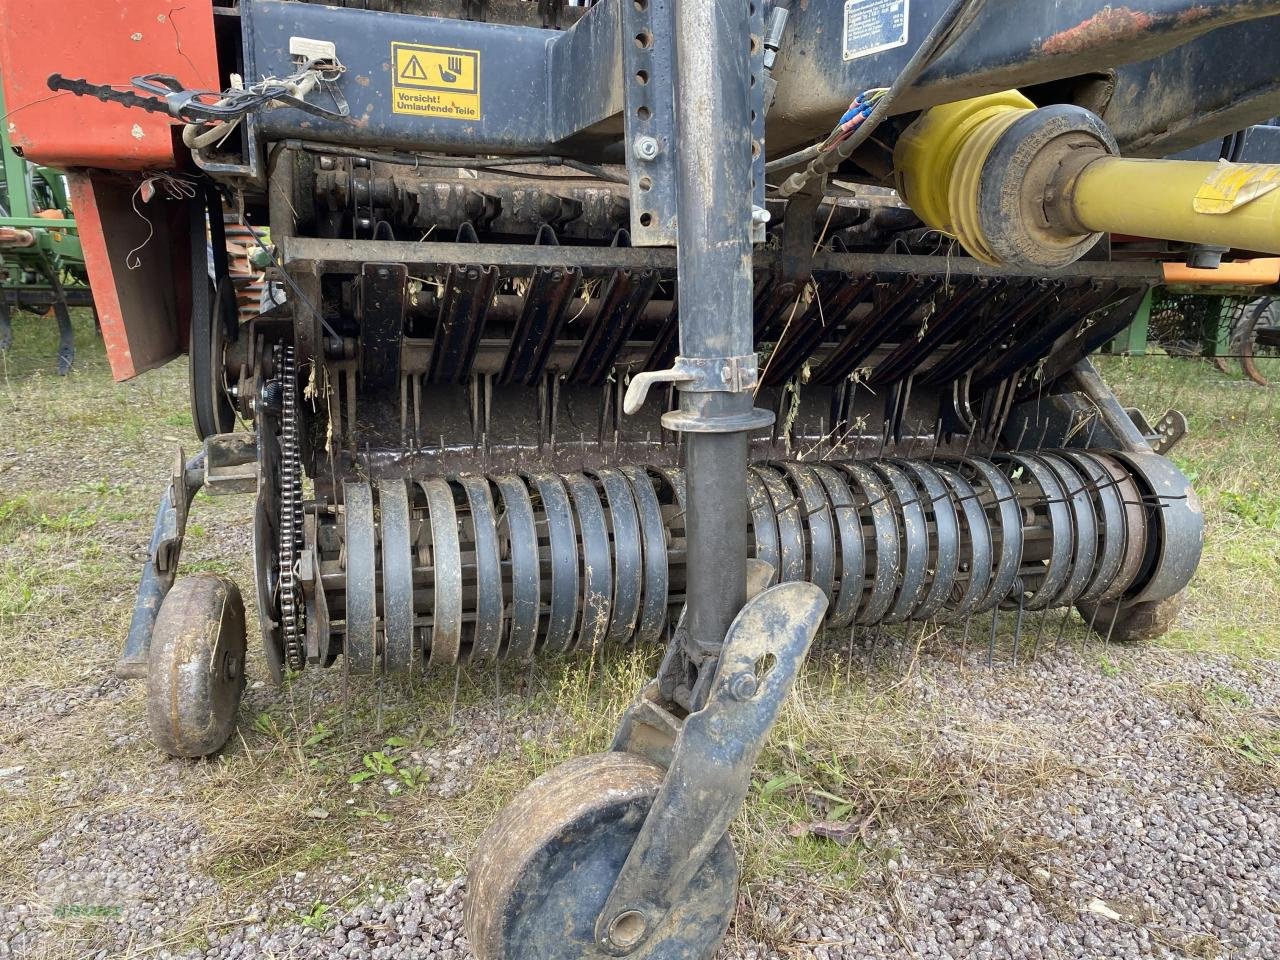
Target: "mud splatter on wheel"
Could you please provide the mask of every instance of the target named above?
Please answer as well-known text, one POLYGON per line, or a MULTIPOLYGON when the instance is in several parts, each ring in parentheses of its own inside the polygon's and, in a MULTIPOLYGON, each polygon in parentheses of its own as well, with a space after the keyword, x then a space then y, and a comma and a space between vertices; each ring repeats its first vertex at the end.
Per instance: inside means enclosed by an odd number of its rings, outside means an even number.
MULTIPOLYGON (((513 960, 536 957, 542 960, 619 957, 694 960, 714 955, 735 908, 738 872, 733 846, 727 835, 721 839, 684 892, 681 903, 634 953, 608 952, 594 941, 597 919, 663 781, 663 768, 632 754, 617 752, 575 758, 537 779, 508 806, 481 839, 469 872, 471 883, 465 906, 465 924, 473 951, 480 960, 513 960)), ((614 942, 626 943, 628 931, 618 926, 634 923, 636 942, 643 935, 643 918, 623 915, 611 931, 614 942)))
POLYGON ((149 652, 147 706, 153 742, 158 748, 175 757, 200 757, 218 751, 230 736, 245 683, 245 611, 239 588, 229 579, 211 574, 197 574, 178 580, 167 595, 157 617, 149 652))

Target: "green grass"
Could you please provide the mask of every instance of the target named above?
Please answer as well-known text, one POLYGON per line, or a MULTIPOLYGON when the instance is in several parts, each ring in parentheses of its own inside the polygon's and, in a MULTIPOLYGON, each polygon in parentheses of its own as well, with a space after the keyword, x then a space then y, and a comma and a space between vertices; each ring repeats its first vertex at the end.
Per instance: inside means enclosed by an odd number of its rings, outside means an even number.
POLYGON ((1244 658, 1280 658, 1280 496, 1277 492, 1277 443, 1280 438, 1280 388, 1260 388, 1234 374, 1224 375, 1207 362, 1153 355, 1130 358, 1099 358, 1098 367, 1125 405, 1142 407, 1152 422, 1171 407, 1188 415, 1189 434, 1171 455, 1195 485, 1205 511, 1206 533, 1203 561, 1188 591, 1188 604, 1176 628, 1159 642, 1172 649, 1206 653, 1225 653, 1244 658))
MULTIPOLYGON (((224 898, 166 935, 196 941, 211 917, 228 917, 294 873, 355 879, 318 889, 313 903, 286 918, 316 926, 370 889, 400 883, 407 863, 420 875, 455 876, 496 811, 530 779, 573 755, 607 748, 622 711, 656 668, 658 651, 614 651, 590 660, 543 660, 533 668, 466 668, 454 675, 345 684, 336 671, 309 671, 275 688, 250 689, 231 746, 212 761, 171 765, 146 743, 142 685, 100 697, 127 628, 154 507, 180 445, 194 451, 182 362, 115 385, 86 316, 76 316, 80 356, 70 378, 53 375, 57 331, 52 323, 18 317, 14 348, 0 363, 0 657, 0 683, 17 713, 0 724, 0 766, 27 767, 27 792, 0 798, 0 889, 20 892, 31 884, 29 852, 76 814, 64 804, 62 771, 73 769, 85 784, 118 784, 92 800, 95 813, 145 806, 156 818, 192 819, 205 829, 198 867, 219 880, 224 898), (467 751, 474 715, 503 691, 495 732, 499 745, 444 791, 456 750, 467 751), (64 715, 18 708, 57 698, 74 703, 64 715)), ((1072 773, 1048 729, 926 702, 906 683, 924 656, 953 657, 961 642, 953 631, 925 636, 907 661, 866 672, 824 646, 814 656, 761 759, 747 805, 734 828, 744 865, 746 903, 762 883, 814 883, 846 891, 897 854, 886 831, 907 825, 938 838, 939 855, 961 864, 997 860, 1028 878, 1043 842, 1009 825, 1006 812, 1072 773)), ((1207 364, 1154 358, 1099 362, 1124 403, 1142 406, 1153 420, 1170 405, 1188 413, 1191 432, 1174 457, 1196 481, 1208 521, 1204 559, 1177 627, 1158 643, 1166 656, 1225 655, 1244 665, 1280 659, 1280 499, 1275 490, 1280 394, 1224 376, 1207 364)), ((1167 695, 1204 721, 1204 745, 1247 787, 1273 783, 1280 761, 1274 716, 1241 691, 1226 685, 1167 695)), ((182 565, 188 570, 216 570, 237 579, 251 604, 250 497, 200 498, 196 500, 182 565)), ((1122 684, 1139 661, 1120 649, 1097 646, 1088 661, 1107 679, 1122 684)), ((266 676, 250 611, 251 678, 266 676)), ((998 656, 1007 661, 1013 627, 1002 618, 998 656)), ((1071 623, 1063 642, 1086 644, 1081 625, 1071 623)), ((743 928, 769 933, 747 909, 743 928)))

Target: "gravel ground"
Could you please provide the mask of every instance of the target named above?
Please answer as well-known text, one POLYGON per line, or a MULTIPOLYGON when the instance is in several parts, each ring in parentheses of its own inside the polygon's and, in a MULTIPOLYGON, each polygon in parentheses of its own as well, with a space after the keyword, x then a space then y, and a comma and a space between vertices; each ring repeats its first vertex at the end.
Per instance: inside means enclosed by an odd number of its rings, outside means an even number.
MULTIPOLYGON (((330 717, 349 698, 337 673, 312 672, 282 691, 258 682, 247 693, 236 740, 218 761, 191 765, 164 759, 149 746, 139 684, 117 681, 110 670, 125 628, 156 494, 178 435, 185 394, 182 370, 169 367, 124 388, 107 384, 100 358, 94 375, 47 385, 31 374, 0 397, 16 440, 0 432, 0 787, 0 958, 456 958, 470 957, 461 923, 462 863, 478 827, 459 812, 494 789, 498 764, 554 747, 568 724, 611 723, 619 704, 604 698, 567 706, 553 678, 543 699, 469 676, 452 723, 448 682, 387 697, 386 718, 359 682, 350 702, 366 714, 348 728, 330 717), (425 779, 411 792, 385 777, 349 787, 348 775, 383 739, 363 731, 379 722, 391 731, 429 728, 403 756, 425 779), (323 807, 307 793, 323 774, 328 792, 323 807)), ((1209 583, 1185 623, 1242 623, 1236 656, 1087 643, 1075 632, 1015 666, 1004 649, 992 669, 976 645, 959 658, 957 637, 931 641, 915 661, 890 649, 856 649, 847 684, 835 693, 853 704, 892 695, 904 743, 917 716, 930 718, 929 755, 974 772, 954 823, 891 806, 865 823, 860 877, 847 883, 810 868, 800 851, 753 869, 721 959, 1280 957, 1280 664, 1275 642, 1275 534, 1217 511, 1214 522, 1229 523, 1200 576, 1209 583), (969 755, 977 727, 1008 739, 994 748, 1026 782, 1013 787, 969 755), (1221 582, 1262 599, 1225 614, 1221 582)), ((251 597, 247 502, 200 502, 184 565, 233 573, 251 597)), ((1196 455, 1202 481, 1211 464, 1243 464, 1273 457, 1274 423, 1260 425, 1245 460, 1236 417, 1196 455)), ((1213 483, 1252 495, 1252 469, 1241 466, 1213 483)), ((1205 407, 1225 411, 1233 397, 1224 392, 1205 407)))
MULTIPOLYGON (((870 844, 893 852, 851 892, 816 891, 800 878, 761 882, 751 891, 755 938, 735 928, 722 952, 722 958, 987 957, 1280 957, 1280 799, 1274 789, 1244 789, 1206 750, 1203 722, 1156 691, 1212 686, 1240 691, 1253 704, 1280 704, 1280 672, 1273 666, 1244 668, 1230 660, 1109 651, 1110 676, 1098 671, 1093 647, 1082 654, 1066 644, 1033 666, 986 668, 979 657, 967 665, 927 658, 907 680, 913 695, 949 713, 1009 720, 1052 731, 1071 771, 1059 785, 997 816, 994 831, 1036 841, 1033 861, 965 865, 938 851, 938 838, 890 823, 870 844)), ((282 880, 265 898, 229 913, 216 881, 199 869, 199 852, 211 838, 197 824, 149 814, 144 801, 114 813, 94 813, 92 795, 160 789, 154 782, 79 784, 68 770, 68 816, 37 848, 32 893, 0 907, 0 957, 59 957, 58 920, 84 905, 108 904, 100 921, 101 956, 124 955, 235 957, 463 958, 470 956, 461 926, 462 878, 416 875, 412 862, 382 897, 362 893, 348 911, 299 922, 298 915, 354 882, 353 876, 300 872, 282 880), (169 949, 165 931, 202 910, 209 918, 208 949, 169 949)), ((468 788, 469 774, 502 736, 495 709, 461 715, 455 740, 441 745, 435 763, 456 768, 433 788, 443 797, 468 788)), ((22 771, 0 770, 2 791, 22 792, 22 771)), ((174 776, 168 765, 157 762, 157 777, 174 776)), ((445 837, 423 837, 423 845, 448 844, 445 837)))

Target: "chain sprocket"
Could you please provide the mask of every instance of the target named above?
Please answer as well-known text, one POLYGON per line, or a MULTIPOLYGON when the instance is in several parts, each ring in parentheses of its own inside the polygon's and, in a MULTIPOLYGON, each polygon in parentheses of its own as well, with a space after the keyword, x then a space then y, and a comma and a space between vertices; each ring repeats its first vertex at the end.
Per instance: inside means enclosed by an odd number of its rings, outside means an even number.
POLYGON ((302 465, 298 439, 297 376, 294 349, 291 345, 279 348, 279 378, 282 384, 280 451, 279 600, 285 659, 290 669, 301 670, 305 664, 305 610, 297 574, 298 557, 302 547, 302 465))

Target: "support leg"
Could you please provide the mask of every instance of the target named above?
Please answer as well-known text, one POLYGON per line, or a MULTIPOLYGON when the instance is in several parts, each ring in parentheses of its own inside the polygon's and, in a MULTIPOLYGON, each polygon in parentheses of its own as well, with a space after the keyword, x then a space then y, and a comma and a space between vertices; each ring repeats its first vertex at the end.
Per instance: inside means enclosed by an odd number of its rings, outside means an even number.
POLYGON ((74 362, 75 356, 74 334, 68 307, 65 300, 60 297, 53 305, 59 328, 58 373, 62 377, 69 373, 74 362))
POLYGON ((161 499, 146 560, 144 564, 128 635, 116 668, 116 674, 127 679, 145 676, 153 631, 160 608, 174 582, 185 533, 185 525, 191 502, 204 480, 205 453, 203 451, 183 465, 180 454, 170 483, 161 499))
MULTIPOLYGON (((750 43, 747 5, 731 0, 678 0, 675 6, 678 252, 680 356, 694 366, 742 363, 754 372, 755 363, 752 325, 750 43)), ((748 505, 746 483, 748 430, 768 423, 753 415, 752 390, 754 375, 731 383, 682 382, 679 414, 668 418, 668 425, 685 432, 688 482, 689 581, 684 649, 691 665, 700 673, 712 669, 730 623, 745 603, 748 505)))
POLYGON ((10 309, 8 301, 0 298, 0 353, 6 352, 10 347, 12 343, 12 331, 10 309))

